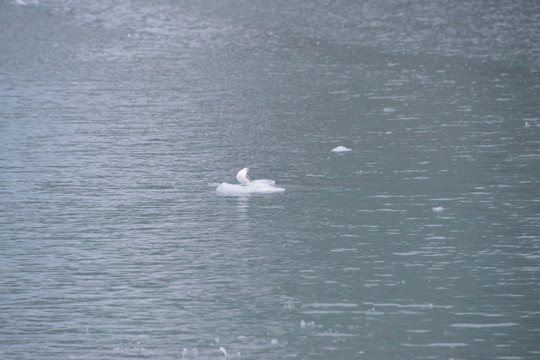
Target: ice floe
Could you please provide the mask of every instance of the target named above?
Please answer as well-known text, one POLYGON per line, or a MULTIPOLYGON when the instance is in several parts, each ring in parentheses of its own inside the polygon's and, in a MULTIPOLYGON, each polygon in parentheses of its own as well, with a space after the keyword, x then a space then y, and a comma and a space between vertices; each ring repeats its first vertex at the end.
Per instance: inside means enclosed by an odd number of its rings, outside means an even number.
POLYGON ((275 186, 275 181, 267 179, 259 179, 246 183, 245 185, 239 184, 231 184, 224 182, 217 186, 216 191, 219 193, 229 195, 239 195, 257 193, 275 193, 284 192, 286 189, 275 186))
POLYGON ((330 151, 335 152, 345 152, 350 151, 352 150, 343 146, 338 146, 330 151))

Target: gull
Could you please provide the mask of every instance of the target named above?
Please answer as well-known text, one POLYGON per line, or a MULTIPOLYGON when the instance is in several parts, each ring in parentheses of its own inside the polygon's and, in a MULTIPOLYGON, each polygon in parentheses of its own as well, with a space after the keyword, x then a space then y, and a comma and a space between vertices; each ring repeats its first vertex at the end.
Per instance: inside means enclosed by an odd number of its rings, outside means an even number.
POLYGON ((247 175, 249 171, 249 169, 248 168, 244 168, 238 172, 236 176, 236 178, 241 184, 242 185, 247 185, 247 183, 252 182, 252 179, 247 175))

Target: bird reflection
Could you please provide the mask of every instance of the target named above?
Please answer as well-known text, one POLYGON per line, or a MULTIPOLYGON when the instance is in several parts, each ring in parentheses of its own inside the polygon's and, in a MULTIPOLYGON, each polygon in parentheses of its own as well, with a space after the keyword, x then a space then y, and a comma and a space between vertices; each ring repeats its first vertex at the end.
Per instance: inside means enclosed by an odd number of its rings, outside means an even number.
POLYGON ((250 223, 248 214, 249 208, 249 196, 238 196, 237 201, 236 210, 238 214, 238 220, 239 220, 237 224, 239 229, 242 230, 248 230, 250 227, 250 223))

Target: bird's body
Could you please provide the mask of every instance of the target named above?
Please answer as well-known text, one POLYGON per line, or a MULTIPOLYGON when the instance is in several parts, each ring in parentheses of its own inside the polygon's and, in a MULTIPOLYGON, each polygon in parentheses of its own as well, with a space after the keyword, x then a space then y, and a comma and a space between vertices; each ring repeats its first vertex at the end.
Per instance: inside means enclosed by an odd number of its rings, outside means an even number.
POLYGON ((248 175, 249 170, 248 168, 244 168, 238 172, 236 176, 236 179, 243 185, 247 185, 247 183, 252 182, 252 180, 248 175))

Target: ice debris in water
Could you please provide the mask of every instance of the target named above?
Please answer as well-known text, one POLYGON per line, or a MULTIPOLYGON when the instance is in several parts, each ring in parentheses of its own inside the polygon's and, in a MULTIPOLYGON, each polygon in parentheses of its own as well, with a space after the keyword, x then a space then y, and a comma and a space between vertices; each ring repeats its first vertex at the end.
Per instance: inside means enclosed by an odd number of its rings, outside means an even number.
POLYGON ((352 150, 343 146, 338 146, 330 151, 335 152, 345 152, 350 151, 352 150))
MULTIPOLYGON (((528 121, 525 121, 525 124, 522 126, 526 129, 531 127, 531 123, 530 125, 528 121)), ((540 123, 536 124, 534 124, 535 127, 540 128, 540 123)))
POLYGON ((219 349, 221 353, 222 353, 226 356, 227 356, 227 352, 225 348, 224 347, 220 347, 220 349, 219 349))
POLYGON ((198 352, 197 348, 190 349, 186 348, 184 348, 182 352, 182 358, 198 358, 198 352))
POLYGON ((255 193, 273 193, 284 192, 286 189, 275 186, 275 181, 266 179, 261 179, 255 180, 244 185, 240 184, 231 184, 224 182, 217 186, 216 191, 222 194, 231 195, 239 195, 255 193))
POLYGON ((301 328, 304 328, 308 326, 311 327, 315 326, 314 322, 312 321, 307 323, 303 320, 301 320, 300 323, 301 328))
POLYGON ((432 210, 433 212, 437 212, 439 213, 444 211, 444 207, 440 206, 436 207, 433 207, 432 210))

